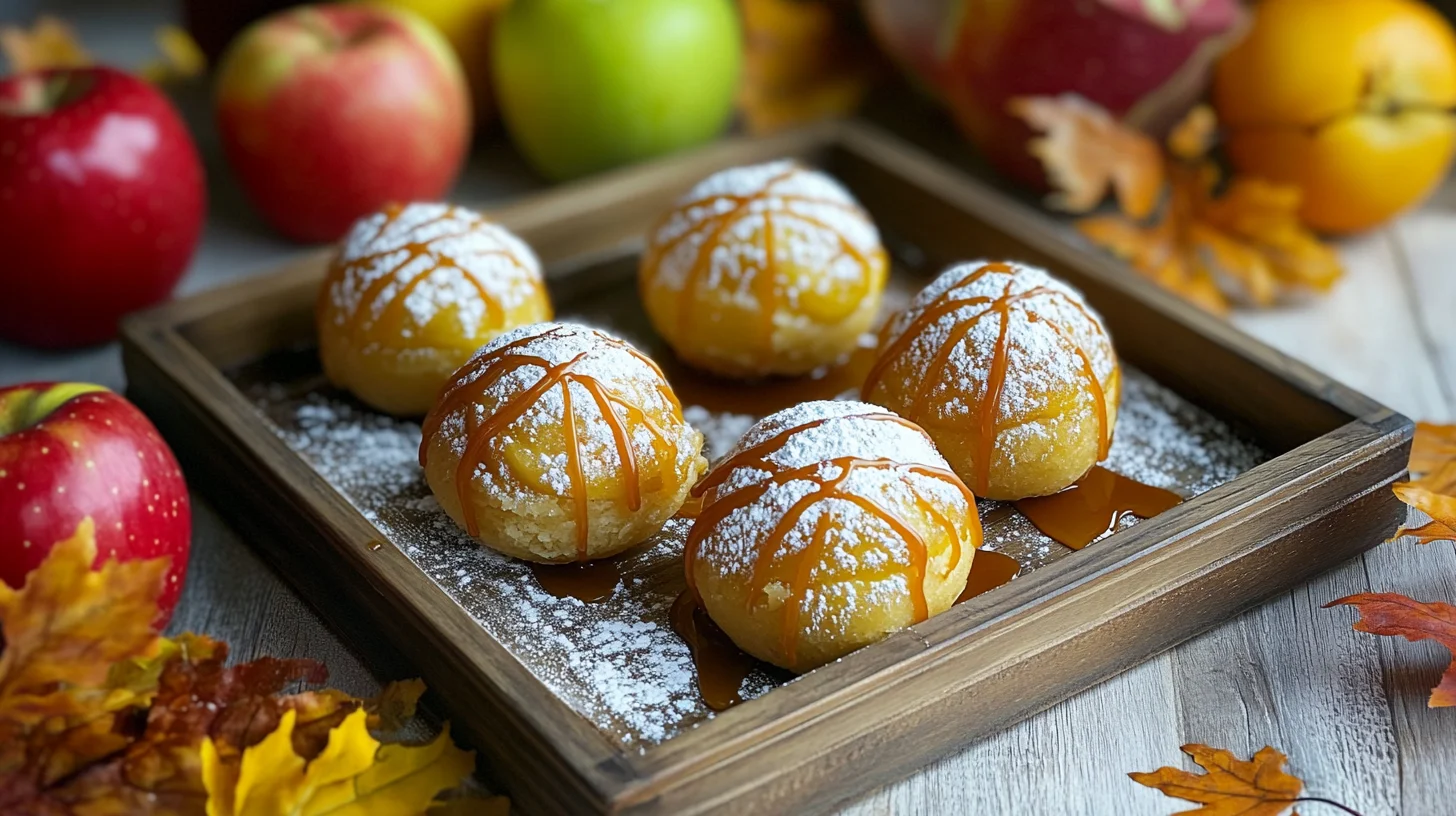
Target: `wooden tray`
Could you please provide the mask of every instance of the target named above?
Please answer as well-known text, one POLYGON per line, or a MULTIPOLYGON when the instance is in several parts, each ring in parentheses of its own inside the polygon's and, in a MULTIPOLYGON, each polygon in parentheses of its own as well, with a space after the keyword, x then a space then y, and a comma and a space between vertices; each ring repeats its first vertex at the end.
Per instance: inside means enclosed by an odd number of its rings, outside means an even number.
POLYGON ((493 214, 534 246, 548 267, 554 298, 592 297, 593 270, 634 250, 650 223, 693 183, 715 169, 793 155, 828 170, 849 187, 900 251, 926 269, 971 257, 1009 257, 1043 265, 1080 287, 1104 317, 1123 359, 1182 397, 1250 435, 1272 458, 1176 508, 1033 571, 1011 583, 652 745, 623 745, 576 713, 397 548, 380 545, 380 530, 284 442, 226 372, 281 356, 312 340, 312 306, 328 253, 312 253, 276 273, 165 305, 126 321, 122 341, 130 393, 172 442, 191 478, 335 626, 385 671, 423 675, 441 707, 525 811, 667 813, 819 811, 907 773, 958 746, 1025 718, 1377 543, 1405 514, 1387 486, 1403 474, 1412 432, 1410 421, 1144 283, 1052 221, 866 124, 834 123, 769 139, 730 141, 687 155, 560 188, 493 214))

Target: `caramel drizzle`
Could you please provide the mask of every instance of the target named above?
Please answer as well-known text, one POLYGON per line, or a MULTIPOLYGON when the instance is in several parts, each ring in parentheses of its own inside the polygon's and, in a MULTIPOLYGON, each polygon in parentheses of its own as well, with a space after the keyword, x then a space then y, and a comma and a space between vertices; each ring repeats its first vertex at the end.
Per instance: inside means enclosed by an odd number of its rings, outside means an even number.
MULTIPOLYGON (((347 261, 342 270, 347 274, 361 274, 390 255, 404 251, 404 258, 368 283, 358 299, 361 319, 356 319, 350 327, 350 336, 357 344, 380 325, 401 319, 406 299, 420 285, 441 268, 455 268, 478 295, 491 325, 499 326, 505 321, 501 306, 476 277, 465 270, 452 258, 433 248, 440 242, 469 236, 477 227, 490 222, 482 217, 473 214, 463 231, 437 236, 426 243, 411 241, 399 246, 384 249, 347 261), (434 261, 399 285, 376 317, 372 316, 374 303, 390 285, 395 283, 400 272, 423 256, 434 261)), ((390 226, 394 224, 405 208, 392 204, 385 212, 385 218, 365 245, 371 245, 381 239, 390 226)), ((443 213, 416 225, 417 230, 455 218, 460 211, 456 205, 449 205, 443 213)), ((525 270, 520 260, 508 251, 498 249, 476 254, 476 257, 503 257, 518 270, 525 270)))
MULTIPOLYGON (((474 469, 483 459, 487 447, 552 388, 560 387, 563 401, 563 439, 576 528, 578 561, 587 559, 589 500, 570 387, 573 382, 582 387, 592 398, 609 427, 619 460, 626 474, 627 506, 635 513, 642 504, 642 474, 626 427, 616 408, 642 423, 650 432, 660 471, 666 481, 676 465, 675 448, 668 434, 651 416, 602 381, 573 369, 591 353, 584 351, 559 364, 538 356, 515 352, 536 340, 572 331, 560 325, 542 334, 526 336, 476 358, 459 371, 424 422, 420 456, 421 467, 427 463, 430 444, 448 415, 484 399, 488 390, 502 378, 525 366, 541 367, 544 375, 531 386, 510 398, 481 422, 472 410, 463 411, 467 442, 455 472, 455 486, 467 532, 476 537, 480 530, 470 494, 474 469)), ((677 413, 682 408, 655 363, 622 341, 602 335, 601 342, 630 354, 659 374, 658 391, 677 413)))
MULTIPOLYGON (((889 367, 904 355, 923 333, 942 319, 963 308, 982 306, 986 307, 958 323, 939 347, 916 388, 905 413, 917 417, 924 416, 936 379, 933 373, 944 370, 955 350, 982 318, 994 312, 999 318, 999 327, 984 392, 977 405, 974 489, 983 493, 988 490, 992 455, 1000 429, 996 426, 1009 365, 1009 324, 1013 306, 1038 296, 1058 297, 1081 312, 1101 334, 1104 330, 1083 305, 1062 290, 1039 286, 1017 293, 1011 293, 1015 272, 1008 263, 989 262, 968 273, 927 304, 875 362, 867 373, 862 392, 867 398, 880 383, 889 367), (994 272, 1011 276, 999 296, 957 296, 957 291, 994 272)), ((1063 328, 1033 312, 1026 311, 1032 322, 1044 322, 1079 358, 1093 396, 1099 424, 1099 461, 1107 457, 1112 435, 1103 387, 1085 350, 1066 334, 1063 328)))
MULTIPOLYGON (((653 268, 685 240, 706 230, 707 234, 697 250, 678 297, 678 331, 685 336, 694 330, 692 307, 697 287, 711 270, 713 249, 717 246, 724 232, 743 217, 754 203, 773 197, 785 202, 833 207, 868 218, 863 209, 855 204, 823 198, 790 194, 775 195, 772 188, 803 169, 796 164, 767 180, 760 189, 749 195, 717 194, 678 205, 652 231, 656 235, 673 213, 683 213, 721 201, 730 202, 732 206, 727 211, 713 214, 694 223, 680 234, 651 250, 648 263, 653 268)), ((772 352, 775 327, 774 316, 780 304, 776 285, 779 265, 773 234, 774 230, 773 214, 766 209, 762 214, 764 221, 764 267, 751 283, 751 290, 760 307, 764 323, 764 337, 768 353, 772 352)), ((870 260, 836 229, 819 219, 792 209, 785 209, 780 215, 822 230, 835 236, 842 256, 848 256, 862 267, 868 268, 870 260)))
MULTIPOLYGON (((814 568, 820 563, 829 531, 827 514, 819 515, 807 546, 786 556, 776 575, 773 558, 806 511, 818 501, 834 498, 848 502, 887 524, 905 543, 911 559, 906 575, 916 622, 929 617, 924 586, 930 556, 924 538, 904 519, 873 501, 842 489, 851 474, 860 469, 896 470, 942 480, 958 488, 973 513, 975 498, 956 474, 945 469, 878 458, 840 457, 791 469, 771 462, 769 456, 783 448, 794 435, 838 419, 859 419, 894 423, 924 434, 918 426, 893 414, 877 413, 822 418, 794 426, 741 451, 717 466, 693 488, 694 498, 722 484, 731 472, 742 466, 770 472, 769 478, 723 496, 707 498, 690 532, 684 550, 684 567, 689 588, 696 592, 694 568, 701 545, 714 528, 735 511, 751 506, 771 488, 797 481, 811 481, 817 487, 793 504, 759 545, 747 598, 748 608, 776 577, 789 586, 789 597, 783 608, 780 644, 790 664, 795 658, 800 616, 814 568), (829 465, 839 470, 831 479, 822 475, 829 465)), ((952 552, 945 575, 957 568, 962 555, 959 532, 952 521, 931 504, 917 499, 917 506, 948 533, 952 552)))

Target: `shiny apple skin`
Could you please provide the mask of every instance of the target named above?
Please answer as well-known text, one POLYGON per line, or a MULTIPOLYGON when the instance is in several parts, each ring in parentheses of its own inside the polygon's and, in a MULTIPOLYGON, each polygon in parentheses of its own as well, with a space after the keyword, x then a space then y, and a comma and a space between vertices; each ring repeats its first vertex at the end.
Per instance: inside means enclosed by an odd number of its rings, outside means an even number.
POLYGON ((417 15, 397 9, 360 3, 304 5, 266 17, 247 28, 228 49, 218 67, 215 90, 216 115, 221 142, 235 178, 263 218, 282 235, 299 241, 318 242, 338 239, 358 219, 391 203, 441 199, 453 184, 469 146, 472 116, 466 80, 455 54, 442 35, 417 15))
POLYGON ((203 167, 192 139, 170 102, 150 84, 115 69, 97 66, 36 72, 0 78, 0 260, 0 338, 38 347, 65 348, 92 345, 113 339, 120 316, 166 299, 185 271, 197 245, 205 218, 206 198, 203 167), (27 82, 55 80, 65 76, 77 88, 73 97, 51 108, 26 112, 15 108, 27 82))
POLYGON ((0 388, 0 580, 14 588, 23 585, 26 574, 40 564, 53 544, 70 536, 84 517, 91 517, 95 525, 98 564, 112 557, 121 560, 171 558, 159 604, 159 625, 169 620, 183 587, 190 549, 191 519, 188 490, 174 454, 145 415, 122 396, 97 386, 68 383, 30 383, 0 388), (67 397, 33 424, 19 428, 8 422, 33 398, 44 399, 49 390, 88 388, 98 389, 70 395, 70 391, 51 392, 67 397))

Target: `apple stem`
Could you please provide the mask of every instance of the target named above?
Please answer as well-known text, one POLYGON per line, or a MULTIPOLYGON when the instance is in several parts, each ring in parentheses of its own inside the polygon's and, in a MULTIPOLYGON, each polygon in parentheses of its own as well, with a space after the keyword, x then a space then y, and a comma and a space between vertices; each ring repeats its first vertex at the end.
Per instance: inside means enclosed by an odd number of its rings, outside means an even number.
POLYGON ((0 112, 18 116, 47 114, 55 110, 81 95, 86 87, 73 72, 63 70, 47 74, 33 73, 18 77, 15 85, 16 91, 9 99, 0 99, 0 112))

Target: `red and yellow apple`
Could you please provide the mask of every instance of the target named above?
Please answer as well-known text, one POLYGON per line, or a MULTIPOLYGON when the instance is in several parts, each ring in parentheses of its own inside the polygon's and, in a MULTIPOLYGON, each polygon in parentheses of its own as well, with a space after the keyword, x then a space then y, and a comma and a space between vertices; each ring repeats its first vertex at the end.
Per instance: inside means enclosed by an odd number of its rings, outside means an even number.
POLYGON ((120 316, 166 298, 187 267, 199 239, 205 212, 204 172, 191 136, 168 101, 151 84, 106 66, 32 71, 0 79, 0 275, 0 337, 31 345, 56 348, 89 345, 112 339, 120 316))
POLYGON ((380 3, 414 12, 436 27, 453 47, 468 80, 476 123, 483 127, 490 121, 494 110, 489 50, 491 31, 495 19, 510 0, 374 0, 380 3))
POLYGON ((1435 10, 1417 0, 1265 0, 1255 7, 1253 29, 1217 66, 1213 97, 1225 134, 1225 146, 1231 163, 1242 172, 1299 187, 1303 192, 1301 218, 1319 230, 1344 233, 1371 228, 1425 198, 1447 174, 1456 146, 1456 32, 1435 10))
POLYGON ((944 101, 967 136, 1001 171, 1028 183, 1044 183, 1040 165, 1025 149, 1032 132, 1006 110, 1009 99, 1021 96, 1079 94, 1140 127, 1157 130, 1171 126, 1203 92, 1212 63, 1239 30, 1244 15, 1237 0, 901 0, 862 0, 868 21, 882 45, 908 71, 944 101))
POLYGON ((97 561, 170 558, 159 606, 159 624, 170 618, 183 586, 190 547, 191 518, 188 491, 175 457, 149 420, 126 399, 100 386, 81 383, 32 383, 0 388, 0 581, 20 588, 27 573, 40 564, 53 544, 70 536, 83 518, 91 517, 95 525, 97 561))
POLYGON ((429 24, 410 12, 363 4, 331 4, 299 7, 266 17, 247 28, 226 51, 216 77, 216 111, 223 147, 239 184, 267 221, 282 234, 300 241, 336 240, 358 218, 395 201, 441 199, 457 175, 470 141, 471 113, 465 78, 450 45, 429 24))

